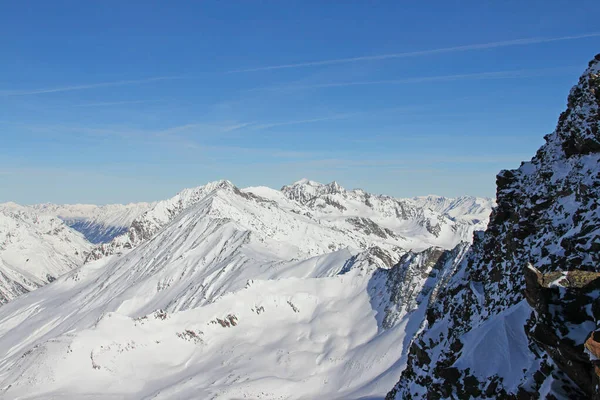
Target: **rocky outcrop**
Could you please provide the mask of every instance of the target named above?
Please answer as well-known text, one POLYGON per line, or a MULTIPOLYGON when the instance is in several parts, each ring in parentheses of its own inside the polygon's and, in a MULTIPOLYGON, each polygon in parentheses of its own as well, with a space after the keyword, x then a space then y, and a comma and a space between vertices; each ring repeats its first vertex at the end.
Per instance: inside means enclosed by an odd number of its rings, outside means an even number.
MULTIPOLYGON (((427 326, 413 342, 407 366, 398 383, 388 395, 388 399, 447 398, 585 398, 590 389, 590 379, 582 372, 589 361, 581 359, 582 365, 575 370, 572 363, 583 354, 583 344, 594 322, 593 312, 583 315, 586 310, 577 310, 573 317, 580 324, 574 327, 570 318, 554 315, 574 311, 571 303, 555 305, 567 299, 548 295, 546 290, 541 290, 540 307, 548 301, 548 309, 553 318, 543 313, 536 317, 525 299, 537 299, 526 286, 526 267, 531 261, 546 280, 555 271, 600 271, 600 72, 600 56, 596 56, 569 95, 567 110, 561 114, 555 131, 545 137, 546 142, 531 161, 522 163, 519 169, 500 172, 497 178, 497 206, 492 213, 487 230, 475 242, 469 255, 446 285, 441 288, 437 299, 427 312, 427 326), (569 355, 557 354, 556 348, 570 349, 569 355)), ((558 290, 561 296, 584 296, 564 287, 558 290)), ((583 278, 585 274, 570 275, 571 279, 583 278)))
POLYGON ((375 235, 380 237, 384 239, 388 237, 396 237, 396 234, 388 228, 384 228, 380 226, 369 218, 359 217, 346 218, 346 222, 347 221, 365 234, 368 235, 375 235))
MULTIPOLYGON (((600 387, 600 331, 596 330, 590 335, 584 344, 587 353, 593 366, 593 374, 592 378, 594 387, 600 387)), ((594 393, 594 399, 600 398, 597 393, 594 393)))
POLYGON ((354 269, 358 269, 363 273, 368 274, 380 269, 382 270, 386 270, 391 268, 398 263, 400 257, 405 251, 399 247, 388 250, 382 248, 378 246, 372 246, 364 251, 359 253, 348 259, 339 273, 344 274, 354 269))
POLYGON ((383 281, 386 289, 386 295, 383 308, 381 324, 383 329, 388 329, 392 327, 405 315, 416 310, 422 305, 426 306, 436 298, 440 286, 444 285, 447 279, 452 276, 456 268, 462 261, 469 248, 470 244, 466 242, 462 242, 453 249, 447 250, 437 247, 432 247, 420 252, 409 252, 404 254, 396 265, 389 269, 379 269, 374 273, 373 282, 383 281))
POLYGON ((592 337, 592 333, 600 316, 600 272, 577 271, 542 273, 530 265, 525 271, 526 288, 523 295, 535 312, 532 317, 532 326, 528 327, 528 336, 550 356, 558 368, 563 371, 574 382, 587 398, 600 399, 600 394, 596 388, 597 383, 592 362, 585 350, 587 346, 594 351, 598 348, 592 337))

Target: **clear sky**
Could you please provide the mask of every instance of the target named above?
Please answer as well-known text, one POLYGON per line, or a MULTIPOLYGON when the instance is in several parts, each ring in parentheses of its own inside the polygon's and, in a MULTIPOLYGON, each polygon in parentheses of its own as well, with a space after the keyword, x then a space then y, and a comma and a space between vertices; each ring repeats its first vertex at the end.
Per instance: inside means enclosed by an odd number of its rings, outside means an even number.
POLYGON ((570 88, 600 48, 600 1, 442 1, 434 2, 362 1, 59 1, 38 1, 5 1, 0 4, 0 200, 21 202, 100 203, 159 200, 170 197, 182 188, 198 186, 212 180, 228 179, 240 186, 264 185, 276 188, 304 177, 401 197, 428 194, 494 196, 496 172, 504 168, 515 168, 543 143, 543 135, 553 130, 570 88))

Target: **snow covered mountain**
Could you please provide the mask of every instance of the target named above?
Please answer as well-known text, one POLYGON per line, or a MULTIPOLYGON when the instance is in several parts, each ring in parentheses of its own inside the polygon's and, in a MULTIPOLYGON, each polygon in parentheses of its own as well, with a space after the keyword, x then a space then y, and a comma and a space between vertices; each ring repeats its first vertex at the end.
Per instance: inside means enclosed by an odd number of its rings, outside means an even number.
POLYGON ((400 245, 405 244, 406 240, 390 231, 373 233, 356 231, 353 227, 343 227, 324 224, 311 216, 309 212, 298 204, 288 200, 275 190, 263 188, 262 194, 267 193, 280 202, 254 194, 251 190, 242 191, 228 181, 218 181, 196 188, 184 190, 172 198, 161 202, 133 222, 128 233, 118 237, 109 243, 98 246, 90 255, 88 259, 93 260, 134 248, 152 238, 166 226, 179 217, 181 213, 193 207, 204 205, 204 214, 197 216, 202 218, 219 216, 223 220, 236 222, 254 235, 260 235, 263 239, 277 241, 288 259, 302 259, 343 249, 350 248, 357 250, 376 245, 391 253, 397 253, 401 251, 400 245))
POLYGON ((78 233, 70 229, 58 218, 39 214, 28 207, 23 207, 13 203, 0 204, 0 304, 3 304, 21 295, 53 281, 58 277, 82 264, 87 252, 91 251, 91 245, 78 233))
POLYGON ((291 243, 299 249, 293 256, 300 258, 337 250, 347 247, 364 250, 376 244, 386 251, 397 252, 401 249, 423 250, 433 245, 450 249, 462 241, 471 241, 476 224, 460 221, 454 221, 450 217, 416 205, 409 200, 398 200, 390 197, 372 195, 361 190, 346 191, 335 182, 327 185, 306 180, 302 180, 279 191, 265 187, 254 187, 241 190, 228 181, 213 182, 203 186, 182 191, 172 198, 155 204, 152 208, 133 221, 128 232, 115 238, 111 242, 98 246, 90 255, 89 259, 93 260, 127 249, 131 249, 149 239, 186 209, 202 201, 216 190, 223 195, 223 207, 213 213, 224 212, 224 218, 235 220, 247 226, 249 230, 259 232, 278 241, 291 243), (237 208, 229 204, 237 204, 237 208))
POLYGON ((103 212, 92 206, 36 206, 46 217, 65 227, 57 217, 95 221, 111 226, 125 225, 126 217, 132 218, 128 231, 91 250, 84 266, 67 273, 49 285, 0 307, 0 397, 13 398, 91 397, 222 398, 358 398, 385 394, 397 379, 406 362, 410 342, 422 325, 427 307, 437 294, 440 284, 450 277, 467 251, 475 224, 436 212, 411 200, 372 195, 361 190, 348 191, 335 183, 325 185, 303 180, 279 191, 260 186, 241 190, 228 181, 220 181, 180 192, 173 198, 120 214, 121 207, 103 212))
POLYGON ((121 397, 190 398, 355 398, 384 394, 397 379, 408 355, 408 344, 421 325, 430 296, 414 296, 426 285, 433 295, 437 275, 448 276, 469 245, 462 242, 454 251, 439 249, 420 256, 397 247, 406 241, 392 232, 362 231, 317 220, 299 203, 274 190, 256 189, 240 190, 225 180, 187 191, 158 204, 133 223, 129 233, 116 239, 86 265, 65 275, 52 284, 0 307, 0 395, 9 398, 50 398, 60 396, 107 398, 121 397), (407 288, 394 291, 398 279, 407 281, 407 288), (410 309, 398 303, 407 297, 412 299, 410 309), (403 257, 404 262, 391 269, 403 257))
POLYGON ((462 241, 471 241, 474 230, 481 227, 481 222, 471 220, 471 215, 476 212, 485 220, 490 213, 492 203, 486 204, 484 199, 471 198, 473 205, 480 201, 481 205, 458 209, 455 199, 438 198, 443 201, 451 203, 445 210, 436 210, 413 199, 397 199, 387 196, 369 194, 362 189, 346 190, 335 181, 326 185, 305 179, 288 186, 284 186, 281 191, 287 198, 294 200, 308 208, 311 214, 320 220, 332 224, 348 224, 359 230, 378 229, 378 227, 391 230, 411 242, 410 247, 419 250, 435 245, 450 249, 462 241), (463 212, 465 218, 455 218, 463 212), (454 209, 453 215, 448 212, 454 209))
POLYGON ((432 195, 411 198, 415 203, 421 207, 425 207, 441 214, 446 215, 455 220, 462 221, 473 224, 475 230, 485 230, 489 221, 489 217, 492 209, 496 206, 495 199, 470 196, 463 196, 454 198, 432 195))
POLYGON ((447 284, 441 288, 437 297, 427 312, 427 323, 412 344, 408 364, 395 388, 388 394, 387 399, 517 398, 522 399, 600 399, 600 333, 596 330, 600 319, 600 157, 600 54, 593 60, 569 95, 567 110, 560 115, 556 130, 545 137, 546 141, 530 162, 523 162, 519 169, 502 171, 497 178, 497 206, 491 216, 489 226, 483 235, 477 237, 471 251, 447 284))
POLYGON ((117 204, 100 206, 87 204, 63 205, 57 205, 48 203, 31 206, 40 213, 58 217, 64 221, 67 225, 83 234, 89 242, 96 244, 108 242, 114 238, 126 232, 133 221, 146 211, 154 206, 154 203, 133 203, 125 205, 117 204))
POLYGON ((281 189, 285 196, 326 214, 335 214, 335 209, 340 213, 346 213, 373 212, 388 214, 393 210, 397 209, 399 214, 405 218, 419 213, 418 208, 425 208, 439 214, 447 215, 451 218, 474 224, 484 228, 492 209, 496 204, 494 199, 482 197, 464 196, 455 198, 433 195, 395 199, 388 196, 375 195, 368 193, 361 189, 347 190, 342 187, 335 181, 327 185, 307 179, 303 179, 281 189))

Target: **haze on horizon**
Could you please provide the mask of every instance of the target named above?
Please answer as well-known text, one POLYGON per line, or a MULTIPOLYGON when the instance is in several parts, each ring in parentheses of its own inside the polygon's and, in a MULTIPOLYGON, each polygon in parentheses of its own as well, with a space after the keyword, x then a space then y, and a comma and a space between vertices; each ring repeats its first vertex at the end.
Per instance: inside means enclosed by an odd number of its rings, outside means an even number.
POLYGON ((336 5, 317 2, 203 2, 198 4, 94 2, 10 3, 0 5, 0 35, 4 59, 0 66, 0 202, 35 203, 120 203, 166 199, 182 189, 225 178, 241 187, 262 185, 278 188, 304 177, 326 183, 335 180, 347 188, 360 187, 368 191, 402 197, 431 194, 494 196, 496 173, 531 158, 565 106, 564 97, 600 44, 600 31, 597 24, 600 3, 582 0, 576 8, 568 1, 480 4, 472 1, 458 9, 452 4, 409 5, 392 2, 336 5))

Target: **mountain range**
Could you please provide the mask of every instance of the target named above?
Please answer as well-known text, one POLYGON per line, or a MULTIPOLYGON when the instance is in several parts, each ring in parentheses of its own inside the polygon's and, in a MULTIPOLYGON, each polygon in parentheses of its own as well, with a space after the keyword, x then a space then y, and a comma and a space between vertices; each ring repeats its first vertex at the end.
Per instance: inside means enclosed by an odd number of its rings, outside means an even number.
MULTIPOLYGON (((449 248, 463 240, 469 242, 473 230, 479 228, 481 223, 471 221, 471 210, 476 217, 487 218, 479 206, 487 207, 487 216, 494 204, 491 199, 466 197, 455 199, 438 197, 447 207, 439 214, 417 201, 410 199, 395 199, 385 196, 372 195, 360 190, 347 191, 336 183, 325 185, 304 179, 278 191, 263 186, 241 190, 228 181, 218 181, 196 188, 184 190, 171 199, 153 203, 114 204, 105 206, 40 204, 31 206, 21 206, 11 203, 1 205, 6 221, 13 218, 12 224, 5 223, 2 233, 13 235, 12 244, 44 258, 65 252, 50 246, 49 255, 40 249, 40 245, 28 238, 15 237, 12 226, 26 218, 60 225, 65 234, 57 240, 68 242, 78 256, 61 265, 63 269, 58 272, 37 263, 32 267, 25 260, 13 261, 11 265, 24 270, 16 275, 8 266, 0 270, 4 275, 4 285, 13 289, 4 289, 4 302, 40 286, 83 263, 125 249, 130 249, 150 238, 179 213, 202 200, 213 191, 220 191, 227 197, 226 202, 241 208, 235 215, 244 214, 247 204, 267 205, 249 213, 260 225, 247 226, 250 231, 262 228, 280 230, 277 240, 302 245, 294 236, 299 229, 316 233, 303 239, 312 241, 309 248, 304 248, 295 256, 304 257, 344 248, 360 251, 377 242, 391 254, 387 256, 388 264, 393 263, 406 247, 426 248, 433 243, 449 248), (273 217, 289 221, 291 225, 287 231, 279 226, 275 227, 273 217), (31 279, 24 271, 36 268, 40 279, 31 279), (321 192, 310 196, 311 204, 296 195, 301 192, 306 199, 315 188, 321 192), (455 221, 451 213, 464 215, 465 221, 455 221), (320 238, 323 234, 329 242, 325 248, 320 238), (248 203, 251 198, 259 202, 248 203), (378 220, 381 226, 368 217, 378 220), (456 203, 460 205, 455 209, 452 205, 456 203), (328 204, 337 204, 332 209, 328 204)), ((50 226, 39 229, 55 229, 50 226)))
MULTIPOLYGON (((312 397, 329 390, 334 398, 341 387, 346 387, 343 396, 380 394, 393 385, 402 364, 393 350, 413 334, 420 324, 404 319, 414 309, 400 305, 403 298, 413 298, 422 282, 391 292, 395 273, 373 275, 377 271, 430 269, 440 255, 457 246, 455 253, 463 255, 474 232, 482 218, 481 203, 490 211, 494 203, 488 198, 439 199, 447 205, 443 212, 435 211, 416 200, 373 195, 361 190, 346 190, 336 183, 323 184, 303 179, 278 191, 263 186, 240 189, 228 181, 218 181, 196 188, 183 190, 171 199, 150 204, 105 207, 40 205, 20 208, 55 220, 64 227, 73 220, 86 223, 83 235, 130 223, 128 228, 105 243, 80 250, 86 256, 56 282, 2 307, 0 314, 8 317, 2 348, 11 349, 4 359, 9 371, 28 374, 17 359, 48 366, 48 370, 25 379, 22 387, 16 382, 3 386, 6 396, 57 396, 65 390, 77 397, 86 393, 101 396, 103 383, 94 390, 90 385, 84 390, 48 386, 49 380, 62 385, 67 383, 57 376, 68 372, 50 363, 74 347, 70 332, 91 332, 103 318, 123 318, 124 327, 108 327, 112 334, 101 333, 113 347, 104 354, 104 344, 93 343, 84 357, 86 365, 93 358, 92 376, 77 379, 94 379, 100 369, 108 380, 125 373, 115 355, 134 342, 145 348, 138 361, 150 366, 152 352, 181 351, 181 356, 200 357, 208 352, 213 354, 194 368, 203 369, 224 364, 230 356, 237 360, 250 350, 242 348, 229 355, 218 348, 244 330, 259 344, 246 367, 249 372, 269 362, 276 353, 279 360, 273 366, 292 364, 306 357, 315 357, 321 371, 318 378, 311 369, 292 367, 286 374, 288 395, 298 391, 298 385, 290 384, 301 376, 313 382, 303 396, 312 397), (355 317, 371 318, 375 308, 378 316, 350 341, 346 337, 356 323, 355 317), (143 331, 129 332, 133 328, 159 323, 153 343, 143 331), (299 330, 305 332, 305 351, 294 355, 299 330), (345 358, 352 357, 357 366, 353 374, 348 374, 345 358), (459 204, 475 216, 458 211, 451 217, 452 204, 459 204), (57 352, 46 347, 49 339, 51 343, 65 342, 57 352), (35 329, 36 335, 24 340, 22 329, 35 329), (38 304, 23 313, 21 302, 38 304), (192 317, 196 322, 176 321, 179 315, 192 317), (33 348, 44 349, 25 357, 21 353, 33 348), (266 339, 261 330, 267 329, 273 334, 266 339), (317 354, 325 351, 331 353, 326 359, 317 354), (48 313, 48 309, 60 310, 60 314, 48 313), (386 334, 387 330, 396 330, 396 335, 386 334)), ((210 396, 260 395, 255 383, 246 384, 236 375, 222 381, 215 376, 190 381, 188 390, 210 396)), ((159 387, 145 388, 143 392, 179 397, 180 357, 159 361, 158 368, 166 361, 172 374, 159 387)), ((110 395, 125 396, 131 391, 129 378, 110 395)), ((73 366, 73 358, 63 360, 73 366)))

